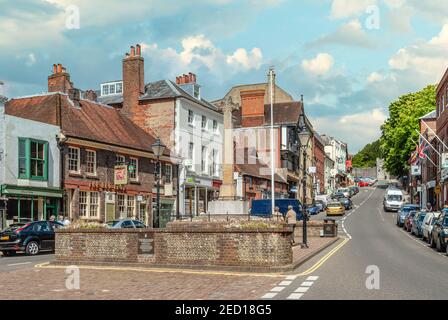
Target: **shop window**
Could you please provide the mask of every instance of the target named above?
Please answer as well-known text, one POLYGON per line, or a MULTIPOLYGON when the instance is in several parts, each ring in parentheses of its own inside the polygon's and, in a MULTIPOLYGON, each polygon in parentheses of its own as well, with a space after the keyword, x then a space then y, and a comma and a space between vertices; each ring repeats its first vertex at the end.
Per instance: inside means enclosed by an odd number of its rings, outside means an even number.
POLYGON ((135 209, 135 196, 130 196, 129 194, 127 197, 127 217, 130 218, 134 217, 135 209))
POLYGON ((135 215, 135 200, 136 200, 135 196, 128 195, 122 194, 118 194, 117 197, 117 211, 121 219, 128 217, 134 217, 135 215))
POLYGON ((19 170, 18 174, 19 178, 25 179, 42 180, 47 180, 48 174, 48 142, 42 141, 26 138, 19 138, 19 167, 18 165, 19 170))

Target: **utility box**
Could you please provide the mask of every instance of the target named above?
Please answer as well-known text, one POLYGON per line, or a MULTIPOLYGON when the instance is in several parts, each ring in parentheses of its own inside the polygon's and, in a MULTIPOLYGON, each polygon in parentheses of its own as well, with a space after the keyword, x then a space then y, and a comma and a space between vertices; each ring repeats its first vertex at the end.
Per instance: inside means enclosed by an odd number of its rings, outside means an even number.
POLYGON ((337 235, 337 225, 335 220, 333 219, 324 219, 323 232, 323 237, 336 237, 337 235))

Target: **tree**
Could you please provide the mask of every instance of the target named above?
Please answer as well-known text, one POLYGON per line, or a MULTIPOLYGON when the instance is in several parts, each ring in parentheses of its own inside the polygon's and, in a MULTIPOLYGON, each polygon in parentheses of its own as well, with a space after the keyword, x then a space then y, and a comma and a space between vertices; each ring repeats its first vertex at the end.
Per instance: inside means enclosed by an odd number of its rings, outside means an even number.
POLYGON ((381 158, 380 141, 381 140, 377 140, 377 141, 368 144, 360 151, 356 154, 353 158, 352 164, 354 168, 368 168, 376 166, 376 160, 377 158, 381 158))
POLYGON ((436 106, 436 86, 430 85, 420 91, 404 95, 400 97, 389 106, 389 119, 381 126, 382 134, 380 141, 380 146, 381 152, 385 161, 385 167, 392 175, 403 176, 409 169, 408 160, 412 151, 415 149, 415 142, 418 142, 419 136, 415 130, 419 130, 419 118, 434 110, 436 106))

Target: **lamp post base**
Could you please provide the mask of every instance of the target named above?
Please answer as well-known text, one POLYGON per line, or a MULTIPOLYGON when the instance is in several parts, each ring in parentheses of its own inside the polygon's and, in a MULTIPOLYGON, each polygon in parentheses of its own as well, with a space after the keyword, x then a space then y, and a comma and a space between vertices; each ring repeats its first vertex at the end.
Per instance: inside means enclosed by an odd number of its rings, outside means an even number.
POLYGON ((302 244, 304 243, 300 244, 301 248, 303 249, 307 249, 310 247, 306 244, 302 244))

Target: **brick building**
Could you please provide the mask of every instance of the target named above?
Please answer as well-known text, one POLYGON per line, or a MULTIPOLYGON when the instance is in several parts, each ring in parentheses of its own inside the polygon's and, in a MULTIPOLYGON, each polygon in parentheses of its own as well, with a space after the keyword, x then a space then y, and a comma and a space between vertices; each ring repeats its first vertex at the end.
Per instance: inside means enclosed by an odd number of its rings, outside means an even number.
POLYGON ((221 182, 223 115, 216 106, 202 98, 201 87, 197 81, 196 75, 192 73, 182 75, 176 78, 175 82, 168 80, 162 80, 144 84, 144 60, 141 54, 141 49, 139 45, 130 49, 123 60, 123 80, 102 83, 99 100, 118 109, 136 124, 148 133, 160 138, 165 145, 172 150, 173 154, 183 159, 179 174, 179 209, 182 214, 189 215, 196 215, 208 209, 208 202, 217 198, 221 182))
MULTIPOLYGON (((95 101, 95 94, 88 90, 84 94, 74 87, 66 70, 60 65, 54 65, 53 74, 48 77, 48 94, 12 99, 6 104, 6 112, 13 116, 58 126, 61 130, 55 138, 60 149, 61 167, 61 182, 64 192, 61 212, 73 219, 104 221, 127 217, 139 218, 151 226, 153 222, 151 205, 155 204, 154 195, 154 186, 155 158, 150 147, 156 139, 136 125, 116 109, 95 101)), ((170 151, 167 149, 162 157, 162 198, 174 199, 174 190, 176 183, 176 166, 170 157, 170 151)), ((174 207, 166 208, 162 208, 162 213, 172 213, 174 207)))
POLYGON ((319 134, 315 130, 313 137, 313 143, 314 165, 316 168, 316 172, 314 176, 315 193, 320 194, 325 194, 325 156, 326 158, 325 150, 325 146, 323 141, 319 134))

